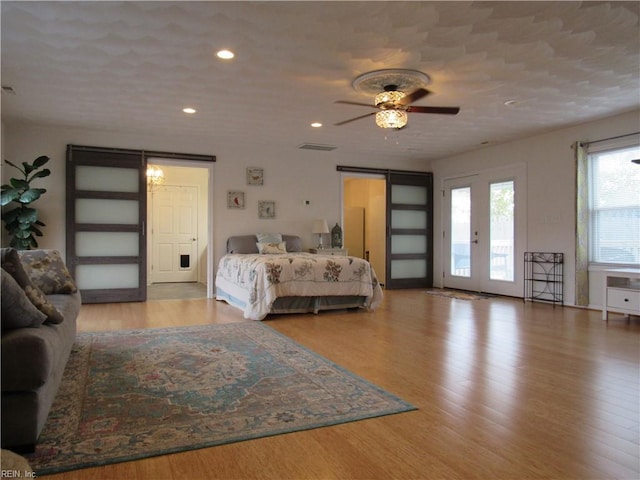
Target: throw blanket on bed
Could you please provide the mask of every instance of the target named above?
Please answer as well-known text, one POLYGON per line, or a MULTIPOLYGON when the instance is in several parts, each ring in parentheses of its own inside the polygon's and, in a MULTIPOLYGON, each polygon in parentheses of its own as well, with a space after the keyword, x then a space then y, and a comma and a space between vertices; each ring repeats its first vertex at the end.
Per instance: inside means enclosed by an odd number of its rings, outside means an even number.
POLYGON ((245 318, 261 320, 268 314, 275 299, 279 297, 296 296, 359 296, 366 297, 365 307, 373 310, 382 300, 382 290, 369 262, 359 258, 343 256, 326 256, 300 252, 294 253, 265 255, 257 254, 227 254, 221 258, 216 277, 217 299, 222 300, 234 299, 236 305, 243 305, 245 318))

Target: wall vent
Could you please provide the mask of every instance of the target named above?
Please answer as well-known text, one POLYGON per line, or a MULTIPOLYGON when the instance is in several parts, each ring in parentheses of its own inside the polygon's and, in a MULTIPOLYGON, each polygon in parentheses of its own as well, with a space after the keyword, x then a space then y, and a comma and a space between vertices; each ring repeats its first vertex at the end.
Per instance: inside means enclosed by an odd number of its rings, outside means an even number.
POLYGON ((305 143, 298 146, 299 149, 313 150, 322 151, 331 151, 336 149, 337 147, 336 146, 319 144, 305 143))

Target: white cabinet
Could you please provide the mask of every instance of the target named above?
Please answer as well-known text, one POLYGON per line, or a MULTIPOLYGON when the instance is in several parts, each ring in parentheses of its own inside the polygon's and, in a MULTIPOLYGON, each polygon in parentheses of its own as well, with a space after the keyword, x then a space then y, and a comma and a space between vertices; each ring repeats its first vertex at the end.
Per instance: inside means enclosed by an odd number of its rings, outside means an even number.
POLYGON ((612 269, 604 271, 603 320, 607 320, 609 311, 621 313, 628 315, 640 315, 640 269, 621 268, 619 269, 612 269))

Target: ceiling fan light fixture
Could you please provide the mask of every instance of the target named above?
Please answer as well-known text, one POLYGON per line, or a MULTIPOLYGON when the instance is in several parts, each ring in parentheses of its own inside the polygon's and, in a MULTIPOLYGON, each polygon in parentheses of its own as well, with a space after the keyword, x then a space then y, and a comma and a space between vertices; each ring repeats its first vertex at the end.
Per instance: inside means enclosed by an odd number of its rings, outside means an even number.
POLYGON ((407 124, 408 118, 407 114, 405 111, 393 109, 386 110, 382 110, 376 113, 375 120, 377 125, 382 128, 393 128, 398 129, 403 127, 407 124))
POLYGON ((375 102, 375 106, 380 106, 386 104, 393 104, 406 96, 404 92, 396 90, 392 90, 388 91, 384 91, 376 95, 374 102, 375 102))

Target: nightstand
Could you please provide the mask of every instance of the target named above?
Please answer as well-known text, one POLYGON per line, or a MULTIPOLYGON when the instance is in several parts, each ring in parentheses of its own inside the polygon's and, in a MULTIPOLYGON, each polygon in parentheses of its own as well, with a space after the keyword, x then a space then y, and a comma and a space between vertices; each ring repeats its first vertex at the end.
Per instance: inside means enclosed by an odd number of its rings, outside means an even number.
POLYGON ((609 311, 621 313, 627 315, 640 315, 640 269, 624 268, 618 269, 604 270, 604 292, 602 316, 603 320, 607 320, 609 311))
POLYGON ((348 252, 346 248, 326 248, 320 249, 316 248, 312 248, 308 251, 313 254, 326 255, 348 256, 348 252))

